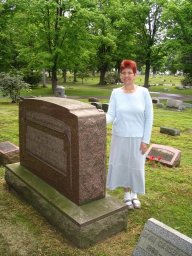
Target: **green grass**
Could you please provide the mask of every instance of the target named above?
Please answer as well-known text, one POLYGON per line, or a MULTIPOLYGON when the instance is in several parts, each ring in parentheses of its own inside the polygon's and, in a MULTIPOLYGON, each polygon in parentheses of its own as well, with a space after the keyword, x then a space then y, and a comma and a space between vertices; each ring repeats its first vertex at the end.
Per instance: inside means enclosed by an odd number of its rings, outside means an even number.
MULTIPOLYGON (((128 212, 128 228, 126 232, 122 232, 88 249, 78 249, 74 247, 58 232, 37 212, 32 207, 21 200, 13 191, 9 191, 4 180, 4 168, 0 166, 0 255, 33 255, 58 256, 62 255, 67 256, 126 256, 131 254, 138 241, 141 232, 147 220, 152 217, 162 222, 188 236, 192 238, 192 206, 191 202, 192 194, 192 176, 191 172, 192 166, 192 162, 191 158, 192 152, 192 109, 187 109, 182 112, 178 112, 154 107, 154 112, 155 116, 151 142, 159 144, 169 145, 181 150, 182 154, 180 167, 174 168, 169 168, 162 165, 154 167, 146 163, 146 194, 140 197, 142 204, 142 209, 128 212), (174 137, 159 133, 161 125, 181 129, 181 135, 174 137)), ((8 140, 18 145, 19 144, 18 127, 18 104, 11 104, 9 100, 5 98, 0 98, 0 142, 8 140)), ((70 89, 71 84, 66 87, 73 96, 79 92, 79 96, 88 95, 97 96, 109 93, 104 90, 111 91, 112 87, 108 86, 106 89, 98 88, 92 83, 91 89, 85 86, 75 85, 70 89)), ((38 95, 51 95, 51 89, 50 88, 40 88, 33 90, 33 94, 38 95)), ((111 134, 111 126, 107 126, 107 160, 109 155, 109 151, 111 134)), ((123 196, 123 192, 120 188, 110 193, 121 200, 123 196)), ((87 99, 82 100, 87 101, 87 99)))

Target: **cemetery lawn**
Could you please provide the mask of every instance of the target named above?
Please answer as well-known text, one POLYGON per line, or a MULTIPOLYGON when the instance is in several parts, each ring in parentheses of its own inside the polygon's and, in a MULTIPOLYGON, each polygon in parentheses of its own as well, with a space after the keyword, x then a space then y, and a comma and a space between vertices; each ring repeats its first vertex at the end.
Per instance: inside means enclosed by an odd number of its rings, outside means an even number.
MULTIPOLYGON (((186 109, 182 112, 173 111, 162 109, 154 108, 154 122, 151 143, 162 144, 172 146, 182 151, 180 167, 174 168, 169 168, 162 165, 151 166, 148 162, 146 165, 146 194, 140 197, 142 205, 141 210, 128 211, 128 229, 88 249, 78 249, 73 246, 58 232, 35 210, 16 195, 13 191, 9 191, 4 180, 4 167, 0 165, 0 255, 30 255, 57 256, 61 255, 66 256, 127 256, 131 255, 138 241, 141 232, 147 220, 152 217, 188 236, 192 238, 192 206, 191 202, 192 194, 192 157, 192 109, 186 109), (160 133, 160 126, 170 127, 180 129, 181 135, 175 137, 160 133)), ((18 104, 11 104, 9 99, 0 98, 0 142, 9 141, 17 145, 19 144, 18 131, 18 104)), ((111 136, 111 126, 107 126, 107 162, 108 162, 110 138, 111 136)), ((122 200, 123 194, 121 188, 109 193, 122 200)))

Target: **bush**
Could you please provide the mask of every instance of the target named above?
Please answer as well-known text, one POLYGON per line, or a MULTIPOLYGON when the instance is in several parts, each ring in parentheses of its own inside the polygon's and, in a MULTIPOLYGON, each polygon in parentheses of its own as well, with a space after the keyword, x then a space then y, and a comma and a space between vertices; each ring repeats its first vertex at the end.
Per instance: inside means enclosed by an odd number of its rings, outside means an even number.
POLYGON ((30 87, 36 87, 40 82, 42 78, 42 77, 41 73, 34 71, 29 71, 25 73, 23 79, 25 82, 31 85, 30 87))
POLYGON ((188 75, 185 75, 184 79, 181 80, 182 85, 185 86, 191 86, 192 88, 192 76, 188 75))
POLYGON ((18 75, 14 75, 7 73, 0 73, 0 91, 2 92, 3 96, 7 96, 11 98, 13 104, 14 103, 18 102, 20 96, 21 90, 29 90, 29 87, 30 85, 24 82, 22 78, 22 76, 18 75))
POLYGON ((114 72, 111 72, 107 74, 105 78, 105 83, 108 84, 117 84, 115 83, 119 82, 119 78, 118 74, 114 72))

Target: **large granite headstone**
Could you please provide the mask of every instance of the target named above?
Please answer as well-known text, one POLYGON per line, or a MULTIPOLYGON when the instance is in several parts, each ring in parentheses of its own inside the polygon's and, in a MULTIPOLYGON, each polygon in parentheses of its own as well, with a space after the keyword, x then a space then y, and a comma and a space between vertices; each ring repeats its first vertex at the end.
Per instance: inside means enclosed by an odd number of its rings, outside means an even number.
POLYGON ((166 165, 170 167, 175 167, 180 165, 181 153, 181 151, 173 147, 163 145, 155 144, 151 144, 151 145, 146 153, 147 159, 151 159, 152 156, 153 160, 161 162, 161 163, 166 165))
POLYGON ((95 107, 79 101, 68 99, 63 99, 52 97, 39 98, 24 100, 20 103, 20 164, 25 167, 57 189, 61 193, 77 204, 80 205, 91 200, 105 197, 105 140, 106 136, 105 119, 105 115, 95 109, 95 107))
POLYGON ((192 239, 177 231, 157 220, 152 218, 150 218, 145 225, 140 237, 139 241, 132 255, 133 256, 191 256, 192 254, 192 239))
POLYGON ((127 206, 115 198, 105 194, 106 169, 105 165, 106 145, 106 122, 104 113, 98 111, 95 107, 90 104, 64 98, 50 97, 45 98, 25 99, 20 103, 20 116, 19 120, 20 132, 20 163, 10 164, 6 166, 5 175, 5 179, 8 185, 16 191, 44 216, 52 224, 58 229, 72 242, 77 246, 81 248, 85 248, 112 235, 127 228, 127 206))

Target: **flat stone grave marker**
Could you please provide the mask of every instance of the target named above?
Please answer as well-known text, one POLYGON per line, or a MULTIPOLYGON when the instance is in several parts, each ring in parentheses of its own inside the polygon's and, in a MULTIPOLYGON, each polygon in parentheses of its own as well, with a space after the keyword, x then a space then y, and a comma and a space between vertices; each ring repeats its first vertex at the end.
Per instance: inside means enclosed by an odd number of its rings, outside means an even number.
POLYGON ((99 102, 99 99, 95 97, 89 97, 88 100, 90 102, 99 102))
POLYGON ((19 162, 19 147, 8 141, 4 141, 6 142, 1 142, 0 145, 0 164, 4 164, 3 165, 12 163, 19 162))
POLYGON ((175 136, 180 135, 180 130, 178 129, 167 127, 162 127, 161 125, 160 129, 160 133, 169 134, 167 135, 175 136))
POLYGON ((150 218, 145 225, 140 237, 139 241, 132 255, 133 256, 191 256, 192 254, 192 239, 179 232, 172 228, 153 218, 150 218))
POLYGON ((154 160, 166 165, 170 167, 175 167, 180 165, 181 153, 181 151, 173 147, 162 145, 156 144, 152 144, 149 148, 147 152, 146 151, 147 159, 150 159, 151 156, 154 157, 154 160))
POLYGON ((91 105, 95 106, 97 109, 102 109, 102 103, 98 102, 91 102, 91 105))
POLYGON ((103 103, 102 106, 102 110, 105 112, 109 111, 108 110, 109 104, 107 103, 103 103))

